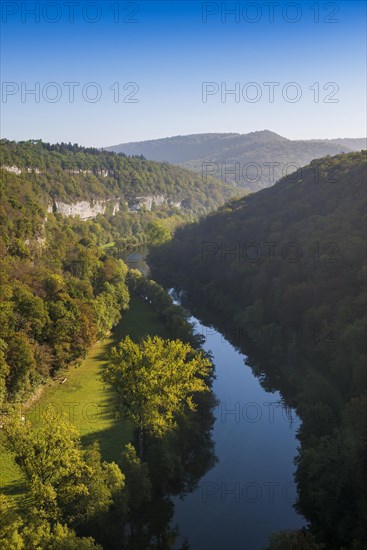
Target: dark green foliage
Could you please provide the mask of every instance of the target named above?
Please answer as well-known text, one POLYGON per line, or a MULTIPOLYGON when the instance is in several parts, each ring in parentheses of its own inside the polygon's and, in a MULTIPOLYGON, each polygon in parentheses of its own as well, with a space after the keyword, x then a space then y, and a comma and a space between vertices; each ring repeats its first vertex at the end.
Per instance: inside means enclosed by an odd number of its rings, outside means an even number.
MULTIPOLYGON (((54 253, 51 244, 44 246, 39 256, 32 254, 28 261, 17 255, 5 254, 0 262, 0 277, 1 281, 0 296, 0 333, 3 343, 1 350, 1 370, 4 387, 3 391, 3 399, 11 401, 24 399, 35 387, 50 374, 84 357, 90 347, 99 337, 103 337, 119 321, 122 311, 128 306, 129 298, 128 290, 124 282, 127 270, 122 261, 106 256, 101 248, 96 247, 86 248, 78 244, 78 235, 72 230, 68 244, 60 241, 54 253), (73 274, 70 273, 68 255, 74 245, 73 254, 89 254, 88 267, 73 274)), ((50 244, 57 232, 50 228, 50 244)))
POLYGON ((281 180, 273 187, 228 204, 202 221, 176 232, 173 241, 152 251, 150 259, 154 277, 166 284, 188 291, 188 301, 195 301, 204 317, 206 311, 232 342, 246 352, 251 366, 267 389, 281 389, 287 403, 295 408, 303 421, 299 436, 301 443, 296 476, 299 492, 298 509, 311 521, 314 531, 321 540, 338 549, 366 539, 367 489, 366 403, 367 385, 366 353, 365 238, 366 206, 366 157, 363 151, 314 161, 299 174, 281 180))
MULTIPOLYGON (((166 240, 177 224, 203 214, 232 194, 216 181, 203 186, 199 177, 180 169, 147 161, 64 144, 53 146, 39 142, 14 143, 3 140, 0 179, 0 398, 3 419, 11 420, 14 402, 26 400, 51 375, 62 380, 68 366, 78 364, 96 340, 104 337, 118 322, 129 304, 130 288, 151 301, 174 337, 198 347, 201 339, 194 337, 187 313, 176 305, 159 285, 131 273, 127 279, 127 266, 116 257, 115 240, 117 248, 148 241, 158 243, 166 240), (121 211, 114 216, 108 209, 105 215, 84 221, 49 211, 48 207, 58 199, 70 204, 77 200, 119 199, 121 211), (148 192, 182 200, 182 209, 167 204, 148 212, 129 212, 125 201, 148 192), (12 165, 22 170, 12 172, 12 165)), ((27 479, 32 508, 8 515, 1 526, 0 543, 15 548, 97 548, 93 540, 79 537, 90 535, 105 548, 119 548, 133 536, 134 522, 138 523, 136 540, 146 540, 146 547, 168 547, 177 535, 168 525, 173 509, 171 502, 160 494, 170 480, 187 485, 203 471, 211 458, 210 430, 212 426, 211 401, 208 396, 208 421, 205 427, 200 473, 190 461, 203 429, 199 421, 178 417, 177 443, 165 442, 165 451, 172 465, 160 487, 157 462, 151 468, 154 474, 153 489, 148 465, 137 460, 131 445, 124 453, 129 487, 125 494, 120 495, 123 477, 118 467, 101 460, 98 444, 82 449, 72 429, 57 419, 51 419, 37 431, 30 430, 28 424, 17 420, 7 444, 27 479), (37 519, 34 504, 39 508, 37 519), (186 473, 187 462, 191 471, 186 473), (151 506, 152 495, 156 500, 151 506)), ((8 511, 7 502, 1 502, 8 511)))
POLYGON ((203 184, 198 176, 179 168, 147 161, 140 157, 132 157, 66 144, 49 145, 41 141, 13 142, 2 139, 0 151, 0 316, 0 336, 3 342, 0 360, 0 401, 23 399, 48 375, 84 357, 91 344, 105 335, 118 321, 129 300, 129 293, 125 284, 126 266, 116 258, 116 247, 107 246, 116 241, 117 250, 129 244, 137 244, 149 241, 159 243, 169 238, 171 229, 185 220, 193 219, 221 203, 234 192, 214 180, 203 184), (106 214, 85 221, 48 211, 58 200, 70 204, 80 201, 98 200, 116 200, 121 210, 115 214, 107 208, 106 214), (128 206, 137 196, 162 195, 166 200, 165 204, 148 211, 129 212, 128 206), (181 209, 171 205, 170 201, 183 203, 181 209))
POLYGON ((128 274, 127 283, 130 289, 135 295, 140 296, 149 301, 155 310, 159 313, 171 336, 179 339, 190 344, 195 348, 199 348, 203 343, 204 337, 194 331, 193 325, 189 320, 189 312, 179 305, 175 304, 172 297, 167 293, 163 287, 153 280, 143 277, 139 271, 135 270, 130 270, 128 274))

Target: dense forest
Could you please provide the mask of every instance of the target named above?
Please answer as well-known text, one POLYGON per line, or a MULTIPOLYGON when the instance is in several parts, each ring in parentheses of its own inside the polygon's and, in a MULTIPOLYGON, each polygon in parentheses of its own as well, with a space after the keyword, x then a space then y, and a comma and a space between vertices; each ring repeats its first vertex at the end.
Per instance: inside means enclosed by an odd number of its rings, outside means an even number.
POLYGON ((53 199, 62 200, 69 203, 77 200, 116 199, 128 203, 138 195, 163 195, 169 201, 176 203, 180 202, 183 212, 199 215, 217 207, 234 194, 234 190, 215 179, 206 179, 204 183, 199 175, 191 173, 187 170, 164 163, 148 161, 140 156, 128 157, 124 155, 91 148, 87 148, 64 143, 52 145, 38 140, 19 142, 1 140, 0 155, 1 168, 18 167, 20 180, 45 204, 51 204, 53 199))
POLYGON ((157 284, 128 269, 120 257, 120 248, 129 240, 158 242, 167 237, 167 226, 159 225, 163 219, 174 224, 196 216, 225 198, 216 182, 204 190, 197 177, 180 169, 70 145, 49 145, 38 141, 22 143, 3 142, 0 193, 0 442, 13 459, 26 486, 21 503, 15 507, 11 495, 0 495, 0 547, 19 550, 101 548, 170 548, 177 534, 169 525, 173 507, 168 496, 193 488, 214 459, 210 436, 214 399, 211 392, 212 362, 201 350, 201 338, 194 333, 186 312, 157 284), (166 329, 169 338, 149 337, 140 342, 118 338, 108 357, 104 382, 115 396, 117 417, 132 428, 132 442, 121 448, 116 464, 103 459, 96 434, 93 443, 86 446, 72 423, 48 410, 43 411, 41 425, 35 426, 19 412, 21 404, 37 395, 36 390, 49 382, 62 381, 71 367, 77 367, 96 341, 104 339, 127 311, 132 295, 150 303, 166 329), (47 208, 53 198, 70 201, 115 196, 121 198, 121 192, 157 192, 181 194, 190 203, 185 212, 163 210, 110 213, 83 221, 78 217, 64 216, 47 208), (92 171, 114 167, 122 170, 121 181, 92 171), (181 366, 176 372, 156 370, 162 364, 181 366), (204 411, 205 421, 195 413, 198 407, 204 411), (142 368, 139 376, 135 369, 137 357, 142 368), (122 388, 114 385, 116 377, 123 381, 122 388), (148 386, 146 372, 152 373, 148 386), (141 187, 133 180, 140 176, 141 187))
POLYGON ((0 296, 1 300, 0 319, 0 387, 1 401, 23 399, 45 376, 83 357, 93 342, 102 337, 117 323, 122 311, 128 307, 129 295, 126 283, 127 268, 116 253, 127 244, 138 244, 144 242, 158 242, 169 238, 170 229, 188 219, 194 218, 224 201, 232 191, 215 181, 202 185, 199 177, 179 168, 107 152, 66 144, 49 145, 40 141, 12 142, 3 139, 1 143, 0 216, 0 296), (64 216, 48 208, 54 199, 62 199, 70 203, 79 199, 105 199, 115 197, 121 201, 121 210, 115 213, 109 211, 84 221, 72 216, 64 216), (167 204, 148 210, 130 212, 122 203, 129 195, 143 193, 161 193, 187 204, 181 209, 167 204))
POLYGON ((109 245, 124 246, 149 241, 156 242, 168 238, 170 228, 202 213, 223 201, 229 192, 216 182, 202 186, 198 177, 178 168, 73 145, 69 144, 51 145, 38 141, 16 143, 3 140, 1 144, 0 215, 0 290, 1 306, 0 313, 1 401, 24 398, 45 376, 84 356, 91 344, 108 332, 128 305, 129 297, 125 282, 127 270, 125 265, 110 253, 109 245), (130 194, 143 192, 163 193, 176 199, 182 198, 188 207, 181 210, 165 205, 159 210, 130 212, 124 207, 114 215, 110 212, 82 222, 78 217, 66 217, 47 208, 55 198, 62 199, 70 203, 79 199, 89 199, 118 197, 121 202, 130 194), (18 172, 10 171, 13 166, 18 172))
MULTIPOLYGON (((152 250, 150 260, 154 277, 168 287, 174 286, 191 306, 195 304, 201 318, 217 319, 216 326, 237 346, 248 355, 249 364, 267 390, 280 389, 287 405, 294 408, 302 421, 298 437, 300 444, 296 474, 299 495, 296 507, 310 523, 312 535, 327 548, 339 549, 344 548, 363 549, 366 541, 367 438, 366 301, 365 287, 366 275, 365 237, 366 195, 366 154, 362 152, 346 154, 315 160, 300 173, 284 178, 272 187, 227 204, 201 221, 178 230, 172 241, 152 250)), ((282 534, 274 538, 272 548, 292 548, 303 539, 282 534)), ((323 548, 311 545, 301 548, 323 548)))
POLYGON ((199 177, 179 168, 69 144, 48 145, 39 141, 18 143, 2 141, 0 191, 0 365, 1 444, 15 460, 27 488, 21 507, 15 507, 11 497, 0 494, 0 546, 18 550, 100 548, 170 548, 177 543, 178 532, 169 525, 174 509, 169 497, 191 491, 215 461, 211 433, 215 400, 211 390, 213 371, 210 357, 201 351, 202 337, 194 333, 187 310, 175 304, 161 285, 126 267, 119 254, 126 245, 152 244, 150 259, 154 277, 164 285, 182 290, 182 302, 215 320, 222 333, 248 355, 252 369, 267 390, 280 389, 287 406, 295 408, 303 422, 298 435, 301 447, 297 458, 298 510, 310 521, 311 531, 273 534, 270 548, 326 548, 362 550, 365 536, 366 495, 366 373, 364 280, 366 271, 363 243, 364 231, 366 161, 362 152, 318 160, 269 189, 229 202, 205 219, 198 218, 234 194, 232 189, 214 181, 204 184, 199 177), (126 313, 133 296, 144 300, 157 312, 170 338, 149 337, 139 342, 117 336, 102 377, 112 391, 119 416, 133 428, 132 440, 121 450, 118 462, 105 461, 97 441, 86 446, 73 425, 46 412, 38 429, 16 411, 46 381, 63 378, 69 367, 78 366, 93 344, 106 337, 126 313), (118 200, 120 211, 109 210, 90 219, 61 215, 54 206, 58 199, 70 204, 76 201, 118 200), (167 201, 150 209, 130 210, 129 199, 147 193, 166 196, 167 201), (169 202, 181 200, 180 208, 169 202), (169 236, 178 227, 172 241, 169 236))

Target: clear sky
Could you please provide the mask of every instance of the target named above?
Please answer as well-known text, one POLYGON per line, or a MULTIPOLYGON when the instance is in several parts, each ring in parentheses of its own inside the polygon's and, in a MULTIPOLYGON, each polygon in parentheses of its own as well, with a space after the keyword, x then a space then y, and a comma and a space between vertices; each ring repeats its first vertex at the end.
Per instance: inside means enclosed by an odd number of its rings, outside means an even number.
POLYGON ((19 2, 2 0, 1 136, 17 140, 40 138, 48 142, 64 141, 99 147, 125 142, 204 132, 247 132, 269 129, 291 139, 361 137, 366 136, 366 5, 364 1, 237 2, 161 1, 117 2, 113 0, 88 1, 74 0, 19 2))

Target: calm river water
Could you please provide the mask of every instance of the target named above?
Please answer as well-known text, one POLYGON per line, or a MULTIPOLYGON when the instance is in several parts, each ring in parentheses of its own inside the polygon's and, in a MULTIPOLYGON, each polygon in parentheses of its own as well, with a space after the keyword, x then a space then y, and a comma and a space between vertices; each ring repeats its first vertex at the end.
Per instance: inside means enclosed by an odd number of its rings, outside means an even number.
MULTIPOLYGON (((281 395, 277 392, 269 393, 264 390, 246 363, 246 356, 240 353, 216 330, 201 323, 193 316, 190 320, 196 324, 196 330, 206 337, 204 348, 212 351, 216 372, 213 389, 219 401, 215 411, 215 423, 213 433, 217 463, 201 480, 197 489, 182 499, 174 497, 175 511, 172 526, 178 526, 181 536, 188 539, 191 550, 260 550, 266 547, 268 536, 272 531, 301 528, 306 522, 293 508, 296 492, 293 476, 295 468, 293 460, 297 453, 296 433, 299 426, 299 420, 293 412, 290 416, 281 405, 281 395)), ((125 262, 147 274, 148 269, 144 261, 144 250, 134 252, 132 256, 124 258, 125 262)))

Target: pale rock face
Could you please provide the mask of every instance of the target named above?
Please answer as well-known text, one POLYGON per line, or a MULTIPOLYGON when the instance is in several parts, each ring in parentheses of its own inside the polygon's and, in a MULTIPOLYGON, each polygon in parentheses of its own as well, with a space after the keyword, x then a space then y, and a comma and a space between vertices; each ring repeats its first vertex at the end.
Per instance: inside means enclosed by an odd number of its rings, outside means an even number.
MULTIPOLYGON (((2 166, 3 169, 9 172, 19 175, 22 173, 22 169, 16 166, 2 166)), ((42 172, 37 168, 33 168, 29 167, 25 170, 29 173, 34 173, 39 174, 42 172)))
MULTIPOLYGON (((108 201, 96 200, 91 204, 87 201, 81 201, 70 204, 65 203, 61 201, 55 201, 54 205, 48 205, 47 212, 51 213, 55 210, 65 216, 79 216, 82 220, 94 218, 99 214, 105 214, 108 201)), ((181 208, 181 201, 174 201, 171 199, 167 199, 162 195, 149 195, 145 196, 138 196, 130 201, 129 208, 129 212, 137 212, 143 209, 151 212, 153 204, 158 208, 165 203, 177 208, 181 208)), ((23 170, 16 166, 4 166, 2 168, 19 176, 23 170)), ((69 174, 87 174, 92 173, 92 170, 68 169, 69 174)), ((120 209, 120 204, 118 200, 113 205, 112 215, 115 215, 120 209)), ((108 170, 102 169, 98 171, 98 176, 107 177, 110 175, 108 170)), ((27 168, 26 171, 39 174, 42 172, 37 168, 27 168)))
POLYGON ((120 206, 119 202, 116 202, 113 206, 112 216, 115 216, 120 210, 120 206))
POLYGON ((175 207, 179 209, 181 208, 181 201, 177 201, 177 202, 170 200, 169 203, 170 206, 175 207))
POLYGON ((135 212, 140 210, 144 208, 148 211, 152 211, 153 202, 158 208, 167 201, 163 195, 152 195, 150 196, 139 196, 135 198, 133 203, 129 209, 130 211, 135 212))
POLYGON ((40 174, 42 172, 37 168, 27 168, 27 172, 32 173, 40 174))
POLYGON ((105 178, 109 176, 109 171, 105 169, 99 169, 98 171, 97 169, 96 175, 97 175, 101 176, 105 178))
POLYGON ((87 174, 91 174, 92 172, 92 170, 73 169, 67 169, 66 171, 70 174, 82 174, 86 175, 87 174))
POLYGON ((2 166, 3 169, 9 172, 14 173, 18 175, 20 175, 22 172, 23 171, 19 168, 15 166, 4 166, 6 165, 2 166))
POLYGON ((92 205, 86 201, 80 201, 75 203, 69 204, 64 203, 60 201, 55 201, 56 211, 60 213, 65 216, 78 216, 82 219, 88 219, 96 217, 99 214, 105 214, 106 205, 105 201, 95 201, 92 205))
MULTIPOLYGON (((100 214, 105 214, 107 206, 110 201, 97 200, 90 203, 87 201, 81 201, 69 204, 59 201, 55 201, 54 206, 50 205, 48 206, 47 210, 50 214, 55 210, 65 216, 79 216, 83 220, 90 219, 95 217, 100 214)), ((120 205, 119 200, 113 203, 112 215, 115 215, 120 209, 120 205)))

